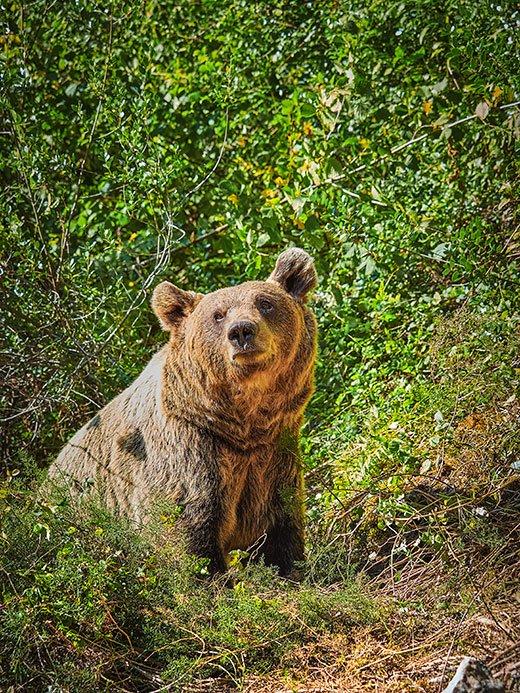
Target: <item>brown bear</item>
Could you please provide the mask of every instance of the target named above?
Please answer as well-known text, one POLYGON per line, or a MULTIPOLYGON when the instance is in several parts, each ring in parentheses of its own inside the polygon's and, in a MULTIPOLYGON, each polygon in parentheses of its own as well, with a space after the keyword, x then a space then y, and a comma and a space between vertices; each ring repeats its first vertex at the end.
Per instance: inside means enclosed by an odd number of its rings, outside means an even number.
POLYGON ((163 496, 178 504, 189 551, 208 560, 210 573, 225 571, 228 551, 251 549, 269 565, 277 566, 282 575, 290 575, 295 562, 304 559, 302 476, 298 442, 303 413, 312 392, 316 344, 316 319, 305 303, 309 291, 317 284, 313 259, 301 249, 292 248, 280 254, 273 272, 266 281, 250 281, 204 295, 180 289, 166 281, 156 286, 151 304, 164 329, 170 332, 169 342, 157 353, 137 379, 78 431, 62 450, 50 471, 51 477, 91 483, 96 482, 109 505, 141 522, 152 499, 163 496))

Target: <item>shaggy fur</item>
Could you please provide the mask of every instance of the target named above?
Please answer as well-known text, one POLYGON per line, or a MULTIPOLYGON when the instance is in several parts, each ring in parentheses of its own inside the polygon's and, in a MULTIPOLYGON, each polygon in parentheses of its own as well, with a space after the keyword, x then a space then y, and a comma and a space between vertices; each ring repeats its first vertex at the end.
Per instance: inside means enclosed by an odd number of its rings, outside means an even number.
POLYGON ((316 342, 316 321, 304 301, 317 282, 312 258, 296 247, 281 254, 268 281, 253 281, 205 295, 184 291, 165 281, 155 289, 151 305, 170 338, 131 386, 114 399, 69 441, 50 470, 52 476, 70 476, 80 483, 90 479, 96 481, 110 505, 141 521, 152 499, 165 495, 181 507, 180 521, 192 552, 210 560, 211 573, 225 570, 228 551, 256 547, 256 553, 286 576, 304 558, 302 476, 298 452, 298 440, 304 408, 312 392, 316 342))

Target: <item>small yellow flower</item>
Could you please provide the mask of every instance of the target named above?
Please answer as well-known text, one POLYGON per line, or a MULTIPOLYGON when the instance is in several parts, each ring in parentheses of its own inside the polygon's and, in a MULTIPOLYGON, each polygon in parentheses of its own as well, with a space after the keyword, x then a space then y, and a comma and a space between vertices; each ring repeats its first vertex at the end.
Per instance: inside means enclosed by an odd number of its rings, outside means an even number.
POLYGON ((423 102, 423 112, 427 115, 431 112, 433 107, 432 104, 432 100, 428 100, 423 102))
POLYGON ((310 137, 313 133, 313 129, 311 124, 308 122, 304 122, 303 127, 303 131, 305 135, 306 136, 310 137))
POLYGON ((360 139, 360 143, 363 149, 365 149, 369 148, 370 144, 370 140, 364 137, 360 139))
POLYGON ((252 164, 241 157, 236 157, 236 159, 235 160, 242 169, 248 171, 252 168, 252 164))
POLYGON ((137 237, 138 234, 134 232, 129 236, 129 242, 130 242, 134 241, 137 237))
POLYGON ((236 194, 233 193, 229 195, 227 199, 235 205, 239 204, 238 203, 238 198, 236 194))
POLYGON ((246 141, 245 137, 241 136, 240 136, 237 141, 237 142, 240 147, 244 147, 246 145, 246 141))
POLYGON ((128 284, 128 285, 131 289, 135 284, 133 281, 129 281, 128 284))
POLYGON ((288 182, 279 176, 278 176, 274 179, 274 183, 278 186, 282 186, 286 184, 288 182))
POLYGON ((263 197, 268 198, 274 198, 277 194, 277 192, 271 189, 264 189, 261 194, 262 194, 263 197))
POLYGON ((492 93, 492 99, 494 103, 496 103, 501 100, 500 99, 502 95, 503 91, 501 87, 495 86, 495 87, 492 93))

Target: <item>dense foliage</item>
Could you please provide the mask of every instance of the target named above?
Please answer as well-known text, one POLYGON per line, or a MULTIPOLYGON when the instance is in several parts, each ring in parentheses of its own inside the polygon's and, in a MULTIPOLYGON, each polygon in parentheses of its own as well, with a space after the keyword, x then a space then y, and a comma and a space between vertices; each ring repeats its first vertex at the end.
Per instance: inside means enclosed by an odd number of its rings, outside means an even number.
MULTIPOLYGON (((389 558, 411 555, 413 545, 427 562, 448 547, 470 546, 509 561, 513 511, 518 509, 518 307, 520 246, 515 159, 520 125, 518 39, 520 14, 514 2, 348 0, 286 3, 200 0, 196 2, 91 3, 12 0, 1 5, 0 264, 2 403, 2 486, 0 490, 0 601, 9 607, 1 624, 0 683, 30 680, 44 651, 22 640, 49 642, 48 668, 56 651, 56 669, 38 683, 58 681, 77 689, 87 647, 77 623, 87 623, 90 637, 106 646, 118 628, 134 627, 124 609, 99 607, 119 598, 143 609, 132 646, 147 652, 161 647, 162 619, 148 639, 145 623, 161 597, 143 595, 139 564, 154 551, 128 538, 128 563, 119 560, 114 543, 90 545, 81 533, 112 526, 82 518, 78 535, 67 505, 34 506, 25 489, 76 428, 135 377, 164 338, 147 304, 153 287, 162 279, 202 291, 268 274, 278 252, 293 243, 314 255, 321 281, 313 303, 321 326, 317 385, 303 439, 312 530, 310 584, 343 583, 348 592, 352 566, 384 575, 389 558), (65 610, 59 594, 76 570, 87 577, 78 588, 78 612, 65 610), (29 568, 19 547, 25 542, 35 556, 29 568), (117 620, 108 626, 97 609, 117 620), (416 490, 427 480, 435 490, 416 490)), ((253 610, 258 639, 271 604, 239 593, 218 596, 223 617, 246 623, 234 610, 253 610)), ((203 625, 208 593, 198 603, 184 563, 168 596, 183 593, 203 625)), ((182 650, 155 663, 167 681, 194 664, 182 650)), ((292 620, 280 625, 280 638, 306 619, 299 610, 306 594, 286 597, 292 620)), ((211 634, 218 662, 228 623, 211 634)), ((113 670, 98 669, 116 680, 120 660, 113 670)), ((240 676, 256 666, 246 657, 240 676)))

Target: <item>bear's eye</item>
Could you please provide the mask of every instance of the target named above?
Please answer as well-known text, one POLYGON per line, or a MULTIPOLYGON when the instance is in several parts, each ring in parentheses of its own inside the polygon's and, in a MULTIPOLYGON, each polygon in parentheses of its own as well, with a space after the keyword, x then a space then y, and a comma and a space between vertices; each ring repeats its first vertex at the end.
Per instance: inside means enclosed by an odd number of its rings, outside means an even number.
POLYGON ((221 311, 216 311, 213 316, 214 321, 218 323, 221 322, 224 318, 225 317, 223 312, 221 311))
POLYGON ((265 299, 260 299, 258 302, 258 308, 262 314, 267 314, 271 313, 274 309, 273 305, 269 300, 265 299))

